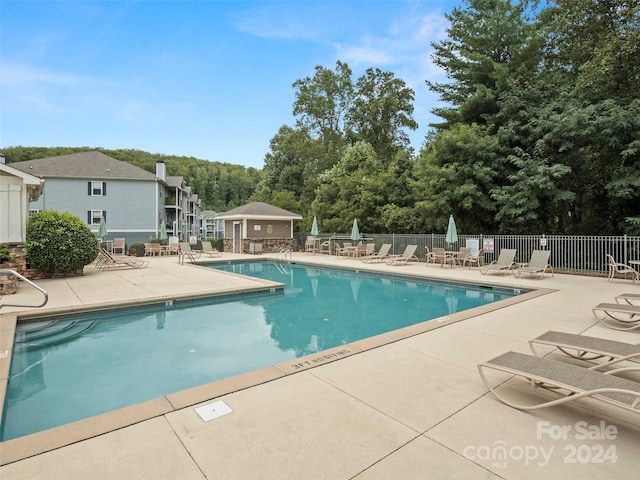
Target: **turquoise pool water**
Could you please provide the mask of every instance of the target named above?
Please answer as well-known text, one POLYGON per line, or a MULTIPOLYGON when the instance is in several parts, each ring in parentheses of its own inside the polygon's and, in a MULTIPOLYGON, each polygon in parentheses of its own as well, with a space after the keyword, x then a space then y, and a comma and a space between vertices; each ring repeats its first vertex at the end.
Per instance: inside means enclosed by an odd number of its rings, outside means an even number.
POLYGON ((59 320, 18 325, 0 439, 7 440, 274 364, 516 295, 515 291, 421 281, 416 279, 357 273, 342 270, 260 262, 227 264, 218 267, 225 270, 274 280, 285 284, 284 292, 248 295, 221 300, 192 302, 152 308, 123 310, 59 320))

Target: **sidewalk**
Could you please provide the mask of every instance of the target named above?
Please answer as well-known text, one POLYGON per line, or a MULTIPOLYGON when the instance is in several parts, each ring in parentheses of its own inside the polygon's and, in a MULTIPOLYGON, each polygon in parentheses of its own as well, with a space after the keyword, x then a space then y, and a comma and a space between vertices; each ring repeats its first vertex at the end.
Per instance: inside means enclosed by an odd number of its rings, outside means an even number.
MULTIPOLYGON (((617 293, 640 291, 630 281, 557 274, 539 281, 523 277, 481 275, 478 270, 409 264, 405 266, 369 265, 356 260, 317 255, 293 254, 294 261, 509 286, 551 289, 534 298, 293 374, 275 366, 238 378, 198 388, 203 406, 222 399, 234 412, 204 423, 189 404, 190 392, 166 397, 93 419, 89 428, 75 424, 0 444, 0 460, 13 462, 0 467, 0 477, 10 479, 104 479, 127 478, 172 479, 421 479, 425 478, 550 479, 635 479, 640 468, 640 415, 588 401, 527 413, 505 406, 488 393, 477 372, 477 364, 509 350, 529 353, 528 340, 552 329, 638 343, 640 332, 621 332, 608 329, 594 320, 590 308, 598 303, 611 301, 617 293), (54 436, 75 435, 71 430, 94 429, 110 422, 118 429, 20 460, 20 450, 36 452, 54 436), (149 419, 138 420, 141 409, 149 419)), ((175 257, 155 257, 147 269, 98 272, 87 266, 85 277, 38 282, 51 296, 46 309, 75 308, 112 302, 135 302, 181 294, 193 295, 265 288, 265 282, 190 265, 179 265, 175 257)), ((510 381, 502 387, 524 402, 539 395, 522 382, 510 381)), ((36 292, 25 286, 11 301, 37 299, 36 292)), ((5 307, 0 318, 3 338, 11 316, 5 307)), ((221 261, 252 257, 225 253, 221 261)), ((358 351, 367 347, 365 343, 352 346, 358 351)))

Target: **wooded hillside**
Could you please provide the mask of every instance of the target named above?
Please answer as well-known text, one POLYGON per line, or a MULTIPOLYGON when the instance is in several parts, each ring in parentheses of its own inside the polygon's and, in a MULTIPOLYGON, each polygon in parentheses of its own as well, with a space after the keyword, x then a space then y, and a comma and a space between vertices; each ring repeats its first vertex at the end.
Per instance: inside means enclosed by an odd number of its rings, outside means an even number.
POLYGON ((95 149, 87 147, 25 147, 20 146, 7 148, 2 151, 7 163, 52 157, 77 153, 89 150, 97 150, 118 160, 129 163, 150 172, 155 173, 156 163, 158 159, 162 158, 166 165, 167 175, 174 176, 182 176, 202 201, 202 210, 211 210, 223 212, 242 205, 248 202, 261 178, 262 173, 258 170, 228 163, 212 162, 191 157, 185 157, 155 154, 138 150, 112 150, 99 148, 95 149))

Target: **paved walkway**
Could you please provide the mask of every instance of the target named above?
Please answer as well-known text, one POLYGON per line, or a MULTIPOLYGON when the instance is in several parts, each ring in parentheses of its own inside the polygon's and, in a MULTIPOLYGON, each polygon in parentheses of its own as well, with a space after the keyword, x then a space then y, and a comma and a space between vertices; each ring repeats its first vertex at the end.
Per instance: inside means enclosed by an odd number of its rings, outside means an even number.
MULTIPOLYGON (((186 397, 163 398, 104 416, 0 444, 0 477, 8 479, 257 479, 478 479, 637 479, 640 468, 640 415, 588 401, 527 413, 504 406, 488 393, 477 372, 477 364, 508 350, 530 352, 526 341, 551 329, 639 343, 640 333, 609 330, 594 320, 590 308, 600 302, 611 302, 616 294, 640 291, 631 281, 564 275, 539 280, 480 274, 477 269, 443 268, 423 264, 392 267, 385 264, 369 266, 352 259, 294 254, 294 260, 520 287, 553 289, 546 294, 492 311, 291 375, 272 367, 219 389, 216 383, 197 390, 203 406, 222 399, 234 412, 205 423, 200 419, 186 397), (75 438, 73 432, 85 429, 90 439, 69 441, 70 445, 46 451, 58 439, 75 438), (261 384, 244 389, 246 381, 261 384), (140 410, 144 410, 147 419, 140 420, 140 410), (101 429, 114 431, 92 435, 101 429)), ((39 282, 51 294, 47 309, 76 308, 121 301, 135 302, 184 294, 194 295, 265 287, 260 282, 190 265, 179 265, 174 258, 151 258, 148 269, 99 272, 88 266, 84 277, 39 282)), ((524 401, 537 398, 525 383, 510 381, 499 387, 524 401)), ((12 321, 11 308, 2 308, 0 317, 3 346, 12 321)), ((36 292, 25 286, 11 301, 37 299, 36 292)), ((242 257, 225 253, 223 260, 242 257)), ((5 378, 9 367, 0 360, 5 378)), ((495 375, 496 384, 507 378, 495 375)))

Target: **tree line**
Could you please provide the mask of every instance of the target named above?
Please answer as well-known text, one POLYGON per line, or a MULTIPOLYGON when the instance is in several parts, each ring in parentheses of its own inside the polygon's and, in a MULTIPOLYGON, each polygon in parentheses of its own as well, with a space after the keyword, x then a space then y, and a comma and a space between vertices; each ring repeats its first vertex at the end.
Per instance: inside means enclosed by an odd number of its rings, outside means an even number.
POLYGON ((414 92, 391 73, 372 68, 354 82, 348 65, 338 61, 333 70, 318 65, 314 75, 295 82, 294 126, 282 126, 273 138, 264 164, 264 175, 253 197, 305 214, 302 230, 310 228, 310 218, 317 215, 322 231, 348 231, 354 217, 366 232, 414 233, 444 231, 449 215, 454 214, 460 231, 469 233, 640 234, 640 7, 639 0, 560 0, 550 1, 468 0, 445 16, 449 22, 446 40, 433 43, 433 61, 447 73, 447 82, 426 82, 429 88, 440 95, 443 105, 433 110, 443 121, 432 127, 417 155, 408 146, 406 130, 418 127, 412 117, 414 92))

